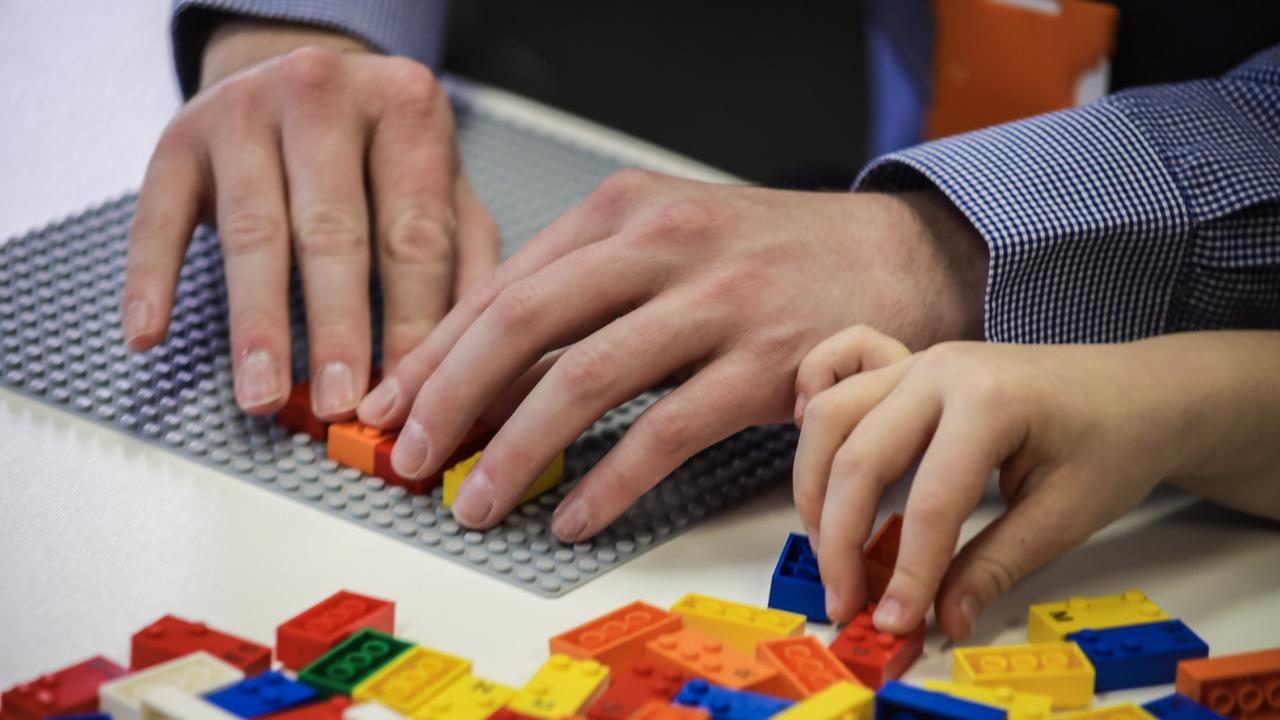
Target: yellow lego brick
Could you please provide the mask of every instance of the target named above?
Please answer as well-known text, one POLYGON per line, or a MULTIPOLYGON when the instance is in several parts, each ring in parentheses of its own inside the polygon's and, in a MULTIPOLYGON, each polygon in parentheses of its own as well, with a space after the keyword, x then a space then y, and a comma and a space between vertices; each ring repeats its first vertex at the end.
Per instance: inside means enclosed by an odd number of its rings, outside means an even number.
POLYGON ((453 682, 470 673, 471 661, 420 646, 413 646, 354 688, 351 695, 356 702, 376 701, 403 715, 408 716, 446 689, 453 682))
POLYGON ((757 641, 802 635, 806 620, 805 616, 776 609, 762 608, 692 593, 683 597, 672 606, 671 611, 681 616, 686 627, 697 629, 720 640, 724 645, 754 657, 757 641))
POLYGON ((565 717, 575 715, 578 711, 597 698, 607 687, 610 669, 595 660, 575 660, 564 654, 553 654, 509 703, 508 707, 515 712, 547 720, 560 720, 565 717))
POLYGON ((857 684, 842 680, 832 684, 775 716, 773 720, 872 720, 875 695, 874 691, 857 684))
POLYGON ((1154 716, 1132 702, 1098 708, 1094 708, 1057 715, 1055 720, 1155 720, 1154 716))
POLYGON ((1052 698, 1044 694, 1016 691, 1007 686, 991 687, 955 683, 938 680, 925 680, 924 685, 927 690, 946 694, 956 698, 1005 709, 1009 720, 1049 720, 1052 708, 1052 698))
POLYGON ((1024 645, 962 648, 953 650, 952 680, 957 683, 994 687, 1006 686, 1012 690, 1047 695, 1053 699, 1053 709, 1074 709, 1088 706, 1092 700, 1095 677, 1094 668, 1075 642, 1055 642, 1024 645))
MULTIPOLYGON (((520 501, 521 503, 528 502, 563 483, 565 464, 564 454, 560 453, 547 468, 537 476, 520 501)), ((464 479, 479 460, 481 453, 477 453, 444 472, 442 480, 442 504, 447 507, 451 506, 464 479)))
POLYGON ((488 680, 472 676, 464 676, 453 683, 447 688, 418 709, 412 716, 414 720, 485 720, 508 702, 516 693, 516 689, 488 680))
POLYGON ((1028 614, 1027 637, 1031 643, 1062 641, 1068 634, 1087 629, 1101 629, 1129 625, 1156 622, 1169 619, 1167 614, 1138 589, 1131 589, 1121 594, 1091 597, 1074 597, 1064 601, 1031 605, 1028 614))

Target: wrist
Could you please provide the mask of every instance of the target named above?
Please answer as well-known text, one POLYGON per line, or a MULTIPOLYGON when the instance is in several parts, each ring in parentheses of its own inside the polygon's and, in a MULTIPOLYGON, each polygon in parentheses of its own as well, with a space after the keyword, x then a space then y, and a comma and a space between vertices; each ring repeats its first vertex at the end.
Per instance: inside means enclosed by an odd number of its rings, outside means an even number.
POLYGON ((345 34, 308 25, 260 20, 232 19, 222 23, 214 29, 205 47, 201 65, 200 89, 204 89, 235 73, 274 57, 280 56, 303 47, 316 47, 339 52, 373 52, 372 48, 360 41, 345 34))

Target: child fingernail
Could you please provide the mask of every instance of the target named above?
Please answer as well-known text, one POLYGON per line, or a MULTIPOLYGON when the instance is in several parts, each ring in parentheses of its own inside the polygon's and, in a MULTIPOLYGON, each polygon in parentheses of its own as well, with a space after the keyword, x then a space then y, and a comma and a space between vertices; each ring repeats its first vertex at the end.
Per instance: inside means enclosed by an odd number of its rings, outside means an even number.
POLYGON ((391 455, 392 467, 400 475, 407 478, 418 478, 424 472, 427 459, 429 447, 428 439, 424 429, 416 420, 410 419, 403 427, 396 442, 391 455))
POLYGON ((463 524, 472 527, 477 526, 485 521, 493 504, 493 495, 491 483, 486 474, 477 469, 473 469, 464 480, 452 507, 453 516, 463 524))
POLYGON ((903 608, 901 603, 897 598, 889 597, 882 600, 879 604, 873 616, 873 623, 878 628, 892 628, 897 626, 901 623, 903 614, 903 608))
POLYGON ((802 423, 803 415, 807 402, 807 398, 802 394, 798 394, 793 412, 794 422, 798 426, 802 423))
POLYGON ((558 507, 552 518, 552 529, 556 536, 566 541, 577 541, 586 529, 589 522, 589 517, 586 506, 581 499, 574 499, 558 507))
POLYGON ((978 599, 974 596, 970 594, 966 594, 960 600, 958 605, 961 615, 965 618, 971 631, 981 610, 981 605, 978 599))
POLYGON ((354 373, 349 365, 340 361, 325 363, 317 374, 313 387, 313 402, 314 414, 321 417, 348 412, 353 409, 359 400, 354 373))
POLYGON ((149 332, 153 313, 151 304, 144 300, 137 300, 130 303, 123 314, 123 333, 126 339, 126 345, 132 349, 136 349, 141 339, 149 332))
POLYGON ((241 361, 236 380, 236 389, 238 400, 242 408, 250 410, 269 405, 282 397, 289 390, 280 379, 277 365, 269 352, 264 350, 254 350, 245 355, 241 361))

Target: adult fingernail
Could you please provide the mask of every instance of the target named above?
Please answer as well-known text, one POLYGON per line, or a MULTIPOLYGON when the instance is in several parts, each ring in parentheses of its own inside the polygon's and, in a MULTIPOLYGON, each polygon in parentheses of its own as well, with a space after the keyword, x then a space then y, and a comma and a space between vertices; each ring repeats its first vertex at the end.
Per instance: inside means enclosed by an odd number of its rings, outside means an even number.
POLYGON ((366 422, 378 424, 384 422, 398 403, 400 392, 400 386, 395 376, 389 376, 379 383, 359 405, 359 414, 366 422))
POLYGON ((825 589, 825 608, 829 617, 839 614, 840 606, 840 596, 837 590, 832 586, 828 585, 825 589))
POLYGON ((358 400, 355 376, 350 366, 343 362, 335 361, 324 364, 316 376, 313 388, 313 411, 315 415, 323 417, 348 412, 354 408, 358 400))
POLYGON ((798 394, 797 397, 793 413, 794 422, 798 426, 802 424, 804 410, 807 404, 807 397, 803 394, 798 394))
POLYGON ((464 480, 458 492, 451 509, 455 518, 464 525, 476 526, 484 522, 488 515, 493 504, 493 495, 491 482, 485 473, 478 469, 473 469, 464 480))
POLYGON ((970 594, 965 594, 959 601, 958 606, 961 614, 966 620, 971 631, 981 610, 981 604, 975 596, 970 594))
POLYGON ((887 629, 896 628, 902 620, 903 610, 901 602, 896 597, 889 597, 882 600, 879 604, 873 616, 873 623, 878 628, 887 629))
POLYGON ((403 477, 416 479, 424 472, 429 448, 428 437, 423 427, 414 419, 409 419, 402 428, 392 452, 391 458, 393 469, 403 477))
POLYGON ((572 542, 578 540, 587 527, 589 521, 589 517, 586 505, 580 498, 576 498, 561 505, 555 512, 552 519, 552 529, 555 535, 565 541, 572 542))
POLYGON ((236 388, 241 408, 252 409, 271 404, 282 397, 287 390, 280 379, 274 359, 267 350, 254 350, 245 355, 241 361, 237 376, 236 388))
POLYGON ((151 303, 145 300, 135 300, 130 303, 125 310, 122 318, 123 332, 126 342, 126 346, 132 349, 137 349, 136 343, 149 332, 152 319, 153 311, 151 303))

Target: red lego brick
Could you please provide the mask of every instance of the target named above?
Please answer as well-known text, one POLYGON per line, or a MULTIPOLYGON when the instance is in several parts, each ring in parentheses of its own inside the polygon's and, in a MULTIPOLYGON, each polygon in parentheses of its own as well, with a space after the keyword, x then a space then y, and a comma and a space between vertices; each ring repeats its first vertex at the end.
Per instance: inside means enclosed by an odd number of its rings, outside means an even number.
POLYGON ((393 434, 379 442, 374 449, 373 468, 372 475, 414 494, 425 494, 442 483, 444 471, 483 449, 497 431, 478 421, 467 433, 460 443, 458 448, 442 466, 439 472, 417 480, 405 478, 397 474, 392 467, 390 458, 397 436, 393 434))
POLYGON ((335 646, 360 629, 369 628, 390 634, 394 632, 394 603, 342 590, 318 604, 285 622, 277 628, 276 657, 288 669, 299 670, 335 646))
POLYGON ((347 696, 335 695, 324 701, 316 702, 259 717, 255 720, 341 720, 345 709, 351 705, 351 701, 347 696))
POLYGON ((670 703, 654 700, 640 707, 628 720, 711 720, 711 715, 705 709, 680 705, 674 705, 670 703))
POLYGON ((876 631, 871 620, 876 605, 869 605, 844 628, 829 647, 832 652, 859 681, 868 688, 877 689, 889 680, 899 678, 922 652, 925 628, 923 622, 909 634, 897 636, 876 631))
POLYGON ((1207 707, 1214 712, 1238 720, 1280 720, 1280 648, 1231 655, 1180 661, 1177 666, 1176 679, 1177 692, 1207 707))
POLYGON ((551 653, 561 653, 577 659, 594 659, 609 667, 616 673, 621 673, 630 666, 643 660, 647 641, 680 630, 682 626, 682 619, 676 614, 641 601, 636 601, 551 638, 549 644, 551 653))
POLYGON ((0 695, 0 720, 42 720, 47 717, 63 715, 96 713, 99 709, 98 696, 99 686, 105 682, 124 676, 129 671, 101 655, 25 683, 18 684, 0 695))
POLYGON ((540 720, 540 719, 517 712, 509 708, 504 706, 489 716, 488 720, 540 720))
POLYGON ((265 672, 271 668, 271 648, 209 628, 203 623, 187 621, 172 615, 166 615, 133 635, 131 645, 130 670, 137 671, 201 650, 236 667, 250 676, 265 672))
POLYGON ((864 560, 869 601, 878 601, 884 594, 896 564, 903 522, 903 516, 895 511, 885 522, 875 534, 864 550, 864 560))
POLYGON ((588 710, 587 717, 591 720, 626 720, 650 700, 658 700, 669 705, 689 677, 681 672, 670 669, 659 669, 648 663, 639 662, 622 671, 611 674, 609 687, 588 710))
POLYGON ((375 474, 375 450, 378 445, 389 440, 395 441, 396 433, 354 421, 334 423, 328 427, 327 457, 343 465, 355 468, 366 474, 375 474))
POLYGON ((798 636, 758 642, 757 647, 757 659, 779 670, 779 680, 774 685, 772 694, 795 700, 802 700, 842 679, 858 685, 858 680, 832 652, 813 636, 798 636))
POLYGON ((316 418, 312 411, 309 384, 306 380, 297 384, 292 388, 285 405, 276 414, 276 423, 295 432, 306 434, 318 442, 323 442, 327 440, 328 423, 316 418))

